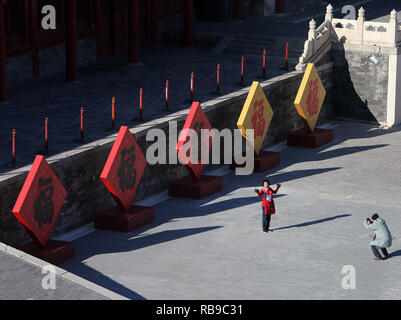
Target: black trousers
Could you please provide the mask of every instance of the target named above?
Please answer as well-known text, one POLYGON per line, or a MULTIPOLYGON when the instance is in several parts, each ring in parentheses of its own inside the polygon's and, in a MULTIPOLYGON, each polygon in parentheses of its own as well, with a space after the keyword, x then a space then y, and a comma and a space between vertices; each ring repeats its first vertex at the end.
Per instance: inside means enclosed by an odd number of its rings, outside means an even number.
POLYGON ((270 225, 271 217, 271 215, 266 215, 265 213, 265 209, 266 208, 262 207, 262 226, 263 230, 265 230, 269 229, 270 225))

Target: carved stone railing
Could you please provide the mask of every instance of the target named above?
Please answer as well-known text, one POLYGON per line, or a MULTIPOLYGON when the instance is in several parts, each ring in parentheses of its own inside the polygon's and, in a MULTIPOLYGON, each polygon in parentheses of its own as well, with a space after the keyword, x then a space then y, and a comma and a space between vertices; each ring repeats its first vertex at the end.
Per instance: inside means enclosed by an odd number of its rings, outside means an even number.
POLYGON ((303 55, 299 58, 299 62, 296 67, 296 70, 305 70, 307 63, 314 62, 325 50, 329 50, 331 45, 332 31, 332 27, 331 20, 334 18, 332 13, 333 7, 328 4, 326 14, 325 20, 316 30, 316 23, 314 19, 309 22, 309 26, 308 39, 305 41, 303 55))
POLYGON ((332 19, 332 24, 334 32, 338 40, 342 39, 348 43, 375 45, 394 47, 401 40, 399 31, 400 29, 400 24, 397 19, 397 12, 394 10, 391 12, 389 22, 383 22, 365 21, 365 10, 361 7, 358 12, 358 16, 357 20, 337 19, 332 19))
POLYGON ((325 21, 316 29, 316 22, 312 19, 309 24, 308 40, 305 40, 304 51, 296 68, 298 70, 304 70, 308 62, 316 62, 330 48, 333 41, 341 41, 345 43, 357 44, 376 45, 390 47, 394 47, 401 46, 401 23, 397 19, 397 13, 394 9, 390 14, 389 22, 383 22, 365 21, 365 10, 361 7, 358 12, 358 18, 355 20, 333 18, 333 7, 329 4, 326 9, 325 21))

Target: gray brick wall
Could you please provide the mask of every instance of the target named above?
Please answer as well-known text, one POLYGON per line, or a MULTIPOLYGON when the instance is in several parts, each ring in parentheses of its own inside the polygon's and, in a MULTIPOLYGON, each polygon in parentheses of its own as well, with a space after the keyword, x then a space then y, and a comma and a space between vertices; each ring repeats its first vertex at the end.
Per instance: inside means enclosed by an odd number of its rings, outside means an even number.
POLYGON ((333 112, 336 117, 356 119, 370 122, 381 123, 386 122, 387 114, 387 96, 389 56, 386 54, 375 54, 371 50, 378 49, 367 46, 364 48, 356 48, 353 50, 344 50, 343 44, 339 43, 333 45, 332 53, 333 65, 333 112), (377 59, 377 64, 370 60, 373 53, 377 59))

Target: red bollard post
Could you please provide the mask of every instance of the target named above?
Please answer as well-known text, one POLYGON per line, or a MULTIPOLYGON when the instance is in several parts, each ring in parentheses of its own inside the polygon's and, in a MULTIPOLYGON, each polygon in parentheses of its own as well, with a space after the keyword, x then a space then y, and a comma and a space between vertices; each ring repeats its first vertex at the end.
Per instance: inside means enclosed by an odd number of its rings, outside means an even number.
POLYGON ((244 66, 245 60, 244 56, 242 56, 241 61, 241 84, 245 83, 244 82, 244 66))
POLYGON ((263 77, 267 76, 266 75, 266 49, 264 49, 263 54, 263 67, 262 65, 263 69, 263 77))
POLYGON ((191 101, 194 101, 194 72, 191 72, 191 78, 190 89, 191 97, 191 101))
POLYGON ((217 93, 220 93, 220 64, 217 64, 217 93))
POLYGON ((45 150, 47 151, 49 147, 49 132, 48 130, 49 122, 48 118, 45 118, 45 150))
POLYGON ((15 163, 16 161, 16 131, 14 128, 12 131, 12 162, 15 163))
POLYGON ((289 48, 289 44, 287 40, 286 44, 286 48, 285 63, 285 69, 288 69, 288 62, 289 48))
POLYGON ((167 110, 169 109, 169 80, 166 80, 165 98, 166 111, 167 110))
POLYGON ((81 107, 80 112, 80 135, 82 141, 84 138, 84 107, 81 107))
POLYGON ((112 97, 112 129, 115 130, 115 107, 116 101, 115 97, 112 97))
POLYGON ((140 88, 140 117, 142 120, 143 116, 143 88, 140 88))

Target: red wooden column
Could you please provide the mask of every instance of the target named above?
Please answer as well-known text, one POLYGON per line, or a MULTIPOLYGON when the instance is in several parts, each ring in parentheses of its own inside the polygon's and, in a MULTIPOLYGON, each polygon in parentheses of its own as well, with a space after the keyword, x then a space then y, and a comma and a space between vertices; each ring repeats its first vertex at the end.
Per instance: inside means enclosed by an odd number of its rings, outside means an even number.
POLYGON ((151 30, 150 37, 151 43, 155 43, 157 41, 158 23, 158 19, 157 21, 158 16, 157 7, 157 0, 151 0, 150 11, 151 9, 151 30))
POLYGON ((185 14, 184 12, 185 17, 184 22, 185 42, 185 46, 188 47, 192 47, 194 44, 194 26, 193 28, 194 20, 194 11, 193 0, 184 0, 185 7, 184 5, 185 14))
POLYGON ((102 46, 102 42, 101 17, 101 0, 94 0, 93 6, 94 10, 94 20, 96 29, 96 33, 97 59, 100 59, 102 55, 102 49, 101 51, 102 46))
POLYGON ((0 0, 0 102, 3 102, 7 100, 6 85, 6 57, 5 38, 4 21, 3 6, 3 2, 4 1, 0 0))
POLYGON ((140 30, 139 23, 139 7, 138 0, 129 0, 128 25, 128 63, 139 63, 139 35, 140 30))
POLYGON ((31 35, 30 33, 31 38, 32 58, 32 64, 33 74, 34 78, 39 76, 39 66, 38 45, 37 29, 38 27, 38 11, 37 0, 32 0, 28 2, 30 3, 30 5, 29 9, 31 14, 30 27, 31 35))
POLYGON ((241 18, 241 0, 234 0, 234 19, 236 20, 240 20, 241 18))
POLYGON ((77 60, 77 9, 76 0, 65 0, 66 19, 65 21, 66 25, 65 29, 66 55, 66 81, 76 81, 78 77, 77 60))
POLYGON ((284 13, 284 0, 276 0, 275 2, 275 6, 276 10, 275 13, 284 13))

